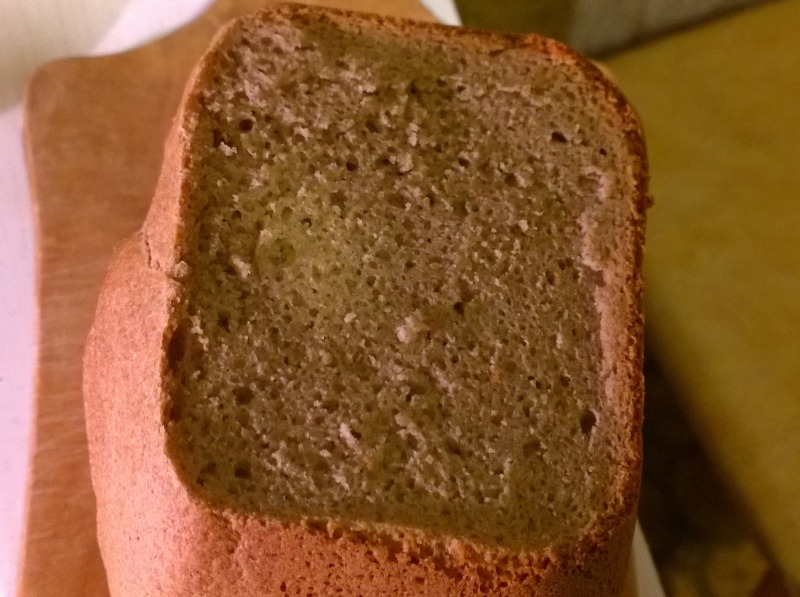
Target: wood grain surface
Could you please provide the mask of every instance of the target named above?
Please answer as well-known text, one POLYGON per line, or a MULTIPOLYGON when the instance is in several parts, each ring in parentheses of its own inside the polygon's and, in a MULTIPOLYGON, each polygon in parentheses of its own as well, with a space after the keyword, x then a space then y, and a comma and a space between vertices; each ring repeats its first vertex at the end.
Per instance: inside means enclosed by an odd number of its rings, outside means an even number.
MULTIPOLYGON (((81 370, 84 341, 92 319, 97 296, 113 247, 140 227, 148 207, 161 163, 163 142, 190 70, 220 25, 234 17, 267 5, 269 0, 219 0, 205 15, 168 37, 127 53, 106 57, 69 59, 51 63, 38 70, 29 83, 25 101, 25 131, 27 158, 37 229, 37 292, 39 303, 39 348, 36 379, 33 450, 26 513, 24 541, 18 594, 28 597, 105 597, 109 593, 96 541, 95 506, 90 480, 81 389, 81 370)), ((305 2, 432 21, 432 16, 415 0, 384 2, 378 0, 323 0, 305 2)), ((625 595, 635 595, 635 576, 631 573, 625 595)))
MULTIPOLYGON (((231 18, 268 4, 265 0, 220 0, 200 18, 171 36, 138 49, 115 56, 57 61, 41 68, 30 81, 25 102, 25 131, 28 166, 37 224, 37 292, 39 303, 39 349, 35 391, 33 452, 26 511, 25 532, 18 592, 27 597, 99 597, 108 593, 95 537, 95 501, 90 482, 81 390, 81 365, 84 341, 93 316, 97 294, 113 247, 141 225, 160 169, 163 141, 189 72, 219 26, 231 18)), ((334 0, 312 3, 431 20, 431 15, 414 0, 383 2, 379 0, 334 0)))

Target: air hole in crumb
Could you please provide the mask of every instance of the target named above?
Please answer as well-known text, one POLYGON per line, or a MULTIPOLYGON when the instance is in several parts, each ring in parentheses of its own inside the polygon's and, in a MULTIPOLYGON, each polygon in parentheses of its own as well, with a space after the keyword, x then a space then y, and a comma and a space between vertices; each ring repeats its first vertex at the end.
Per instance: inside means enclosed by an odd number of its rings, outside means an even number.
POLYGON ((586 435, 590 434, 593 430, 597 422, 597 417, 595 413, 591 410, 586 409, 582 414, 580 418, 580 423, 581 431, 586 435))
POLYGON ((211 461, 213 462, 209 462, 201 469, 200 474, 204 476, 212 475, 216 474, 217 468, 216 462, 211 461))
POLYGON ((606 156, 607 154, 607 150, 604 148, 600 148, 599 150, 599 154, 602 156, 606 156))
POLYGON ((219 147, 223 143, 227 143, 225 138, 222 132, 219 129, 215 128, 212 131, 212 147, 219 147))
POLYGON ((239 129, 243 132, 250 132, 254 127, 254 121, 248 118, 244 118, 239 123, 239 129))
POLYGON ((176 391, 172 397, 169 407, 167 415, 170 421, 178 423, 181 419, 183 414, 183 398, 180 392, 176 391))
POLYGON ((565 388, 570 386, 571 384, 571 380, 569 376, 565 375, 561 375, 559 379, 560 384, 565 388))
POLYGON ((462 199, 455 199, 452 204, 453 210, 455 214, 461 217, 465 217, 469 214, 467 207, 466 200, 462 199))
POLYGON ((178 325, 174 331, 167 346, 167 357, 169 365, 172 370, 176 369, 179 362, 183 357, 185 355, 187 342, 187 331, 183 325, 178 325))
POLYGON ((335 413, 339 408, 339 401, 334 398, 328 398, 327 400, 323 400, 321 405, 324 410, 329 413, 335 413))
POLYGON ((563 133, 562 133, 558 131, 554 131, 551 135, 551 141, 558 143, 565 143, 568 141, 567 140, 563 133))
POLYGON ((504 182, 509 186, 516 187, 518 184, 517 176, 513 173, 507 173, 504 179, 504 182))
POLYGON ((251 479, 252 477, 251 466, 249 462, 245 461, 240 461, 235 465, 234 470, 234 476, 239 479, 251 479))
POLYGON ((448 452, 458 457, 463 457, 464 452, 460 444, 451 438, 447 438, 445 441, 445 445, 448 452))
POLYGON ((355 157, 351 157, 346 161, 345 165, 346 169, 350 172, 355 172, 358 168, 358 161, 355 157))
POLYGON ((469 166, 471 162, 467 159, 463 157, 458 157, 457 161, 459 165, 465 168, 469 166))
POLYGON ((542 450, 542 445, 540 441, 536 438, 532 438, 523 443, 522 447, 524 456, 529 457, 533 456, 542 450))
POLYGON ((228 333, 230 330, 230 315, 224 311, 220 311, 217 316, 217 322, 219 327, 228 333))
POLYGON ((453 304, 453 308, 459 315, 463 316, 465 312, 464 302, 459 301, 453 304))
POLYGON ((253 399, 254 395, 253 391, 249 388, 245 386, 241 386, 234 388, 233 392, 235 400, 238 405, 246 405, 250 403, 253 399))
POLYGON ((393 194, 388 197, 387 202, 390 206, 399 209, 405 209, 406 202, 399 194, 393 194))

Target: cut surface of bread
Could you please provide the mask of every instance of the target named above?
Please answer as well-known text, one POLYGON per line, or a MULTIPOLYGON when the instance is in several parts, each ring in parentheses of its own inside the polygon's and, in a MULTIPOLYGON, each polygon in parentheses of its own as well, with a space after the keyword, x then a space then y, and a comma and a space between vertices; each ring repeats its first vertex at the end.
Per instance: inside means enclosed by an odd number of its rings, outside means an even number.
POLYGON ((239 21, 226 29, 195 73, 173 134, 160 189, 141 237, 149 269, 167 276, 172 289, 161 348, 159 432, 176 479, 193 503, 219 515, 272 521, 324 534, 332 541, 355 529, 361 537, 432 537, 434 543, 463 542, 483 554, 532 554, 605 548, 630 530, 638 494, 641 420, 641 257, 646 197, 645 154, 633 111, 593 67, 558 44, 533 36, 505 36, 286 5, 239 21))

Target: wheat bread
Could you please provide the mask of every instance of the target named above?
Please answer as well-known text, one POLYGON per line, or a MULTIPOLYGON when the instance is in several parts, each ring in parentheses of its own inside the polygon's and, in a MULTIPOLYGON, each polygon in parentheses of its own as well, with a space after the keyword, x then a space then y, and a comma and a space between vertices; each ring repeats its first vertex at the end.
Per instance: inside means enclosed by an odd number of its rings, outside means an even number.
POLYGON ((591 64, 560 44, 540 37, 495 34, 286 4, 234 22, 223 30, 195 70, 167 142, 161 178, 144 229, 117 251, 102 290, 85 357, 85 399, 100 545, 113 595, 612 595, 622 587, 633 529, 640 476, 642 381, 641 264, 647 191, 645 151, 637 119, 624 99, 591 64))

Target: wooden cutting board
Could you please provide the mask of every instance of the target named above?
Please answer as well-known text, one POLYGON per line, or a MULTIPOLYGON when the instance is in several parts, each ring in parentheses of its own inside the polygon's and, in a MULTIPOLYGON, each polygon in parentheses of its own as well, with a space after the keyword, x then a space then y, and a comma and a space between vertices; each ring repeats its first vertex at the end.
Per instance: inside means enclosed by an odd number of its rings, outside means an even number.
MULTIPOLYGON (((84 341, 93 315, 97 295, 113 246, 140 227, 154 188, 162 154, 162 144, 190 70, 220 25, 233 17, 266 5, 269 0, 220 0, 201 17, 169 37, 130 52, 107 57, 62 60, 45 66, 30 80, 25 103, 25 133, 30 183, 36 216, 38 255, 39 345, 34 414, 33 453, 29 483, 19 593, 27 597, 98 597, 109 594, 95 538, 95 504, 90 482, 81 390, 81 365, 84 341)), ((433 18, 416 0, 332 0, 313 3, 428 20, 433 18)))
POLYGON ((640 112, 647 136, 655 204, 649 213, 645 267, 648 347, 668 374, 702 441, 755 521, 769 550, 800 587, 800 300, 800 39, 800 1, 783 0, 743 11, 703 27, 689 30, 608 60, 622 88, 640 112))

